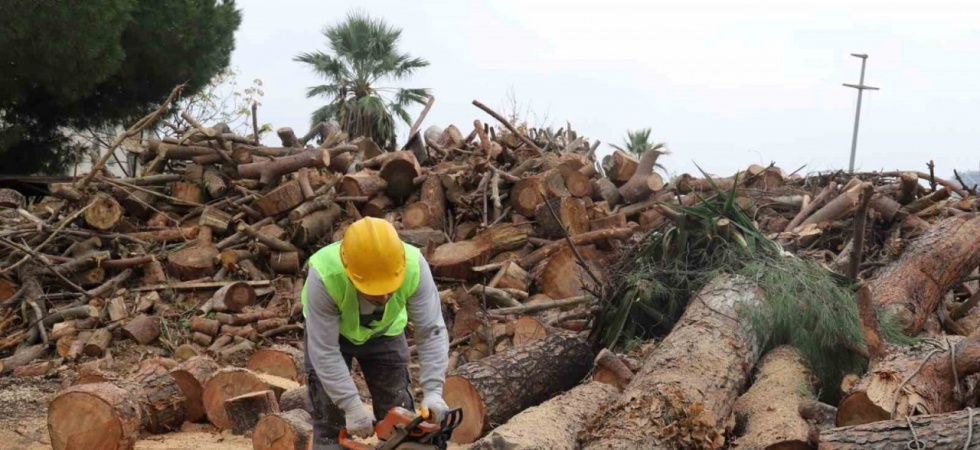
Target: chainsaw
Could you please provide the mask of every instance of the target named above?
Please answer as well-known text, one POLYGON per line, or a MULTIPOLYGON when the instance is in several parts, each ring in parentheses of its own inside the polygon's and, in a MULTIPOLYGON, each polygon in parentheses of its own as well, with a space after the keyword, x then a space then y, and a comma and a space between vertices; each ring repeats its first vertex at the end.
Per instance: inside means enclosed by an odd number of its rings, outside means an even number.
POLYGON ((375 425, 375 432, 381 442, 373 446, 350 439, 345 428, 340 431, 338 440, 341 446, 350 450, 445 450, 453 430, 462 423, 463 417, 461 408, 455 408, 448 411, 445 418, 439 423, 434 423, 426 421, 428 411, 423 409, 422 414, 417 414, 402 407, 396 406, 389 410, 385 418, 375 425))

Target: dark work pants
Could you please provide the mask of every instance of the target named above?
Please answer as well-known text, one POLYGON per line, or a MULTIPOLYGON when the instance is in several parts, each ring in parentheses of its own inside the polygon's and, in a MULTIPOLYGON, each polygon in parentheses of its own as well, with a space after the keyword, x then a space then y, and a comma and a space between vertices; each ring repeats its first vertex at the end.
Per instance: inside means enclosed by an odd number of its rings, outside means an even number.
MULTIPOLYGON (((341 353, 349 370, 353 359, 357 360, 372 398, 372 407, 376 420, 382 420, 391 408, 399 406, 414 412, 414 401, 410 391, 411 381, 408 369, 409 359, 409 350, 405 334, 394 336, 381 336, 373 338, 361 345, 356 345, 340 335, 339 340, 341 353)), ((329 399, 310 361, 308 342, 304 342, 304 355, 306 363, 307 388, 313 410, 311 415, 315 440, 315 444, 323 445, 336 443, 340 430, 345 427, 345 413, 329 399)))

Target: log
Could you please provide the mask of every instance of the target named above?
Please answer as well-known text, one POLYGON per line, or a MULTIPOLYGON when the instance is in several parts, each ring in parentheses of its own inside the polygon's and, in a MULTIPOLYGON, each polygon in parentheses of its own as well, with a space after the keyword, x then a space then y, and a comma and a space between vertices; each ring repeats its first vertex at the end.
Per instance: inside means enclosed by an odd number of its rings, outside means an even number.
POLYGON ((478 439, 494 424, 504 423, 519 412, 549 399, 557 393, 570 389, 586 376, 591 367, 593 355, 587 343, 578 338, 556 333, 526 346, 509 349, 478 361, 471 362, 457 368, 447 376, 444 389, 444 397, 449 407, 461 407, 463 411, 463 423, 453 432, 451 440, 457 443, 471 443, 478 439))
POLYGON ((429 228, 442 231, 446 212, 446 199, 443 185, 438 175, 430 175, 422 182, 420 200, 406 207, 402 215, 403 225, 408 229, 429 228))
POLYGON ((313 436, 312 419, 309 413, 301 409, 286 410, 281 407, 285 412, 275 413, 262 417, 255 426, 252 435, 253 450, 305 450, 311 445, 313 436))
POLYGON ((123 209, 115 199, 110 196, 101 194, 94 197, 91 202, 89 207, 84 212, 83 217, 86 224, 90 227, 97 230, 104 231, 110 230, 116 226, 122 217, 123 209))
POLYGON ((148 219, 153 211, 153 207, 157 197, 149 192, 138 190, 130 190, 117 187, 112 190, 113 196, 124 210, 131 216, 143 220, 148 219))
POLYGON ((414 181, 420 174, 421 168, 413 152, 409 151, 398 151, 383 155, 390 158, 382 165, 380 172, 380 176, 386 183, 384 192, 387 196, 400 203, 415 191, 415 185, 414 181))
POLYGON ((256 351, 249 359, 245 367, 257 373, 264 373, 273 375, 303 384, 305 384, 306 380, 303 352, 293 347, 285 345, 275 345, 273 347, 256 351))
POLYGON ((168 271, 172 276, 184 281, 198 279, 213 275, 216 269, 216 258, 220 252, 211 242, 211 229, 207 227, 200 227, 197 243, 183 248, 167 255, 168 271))
POLYGON ((870 283, 875 303, 888 313, 896 315, 908 333, 915 334, 933 313, 943 297, 959 280, 967 275, 980 264, 980 216, 957 216, 944 219, 919 236, 906 247, 900 258, 884 268, 870 283))
POLYGON ((231 422, 232 435, 244 435, 254 429, 259 420, 266 415, 279 413, 279 407, 274 393, 270 390, 261 391, 244 394, 228 399, 224 403, 225 411, 231 422))
POLYGON ((584 204, 580 199, 571 197, 556 197, 540 203, 535 210, 534 217, 541 237, 550 238, 564 238, 567 229, 567 235, 571 236, 585 233, 589 231, 589 218, 584 204))
POLYGON ((219 321, 201 316, 195 316, 190 319, 190 327, 192 331, 202 333, 212 337, 217 336, 221 325, 219 321))
POLYGON ((809 425, 799 413, 800 406, 808 400, 813 400, 815 390, 812 382, 813 378, 800 351, 790 346, 779 346, 770 351, 760 360, 752 387, 735 402, 736 431, 735 442, 736 448, 765 449, 806 450, 810 448, 808 441, 809 425))
POLYGON ((525 316, 520 318, 514 323, 513 344, 516 347, 520 347, 542 339, 551 334, 547 326, 543 324, 540 320, 530 316, 525 316))
POLYGON ((320 239, 328 235, 331 228, 340 216, 342 212, 340 206, 330 201, 330 205, 325 209, 319 210, 299 219, 295 232, 294 242, 300 245, 310 245, 315 243, 320 239))
POLYGON ((632 156, 620 150, 617 150, 603 158, 602 163, 602 167, 608 178, 617 186, 621 186, 630 180, 633 176, 638 166, 638 161, 632 156))
POLYGON ((54 398, 48 407, 47 426, 52 447, 56 450, 131 450, 139 438, 143 416, 138 398, 130 391, 109 383, 94 383, 74 386, 63 391, 54 398))
POLYGON ((955 450, 980 450, 980 438, 976 437, 974 428, 978 412, 974 409, 970 409, 942 414, 933 414, 918 416, 907 419, 879 421, 867 424, 827 429, 819 433, 818 450, 883 450, 906 449, 955 450))
POLYGON ((141 345, 147 345, 157 340, 161 334, 160 323, 160 318, 155 316, 140 315, 122 327, 126 336, 141 345))
MULTIPOLYGON (((26 201, 24 195, 14 189, 2 188, 0 191, 0 207, 5 208, 15 209, 24 207, 26 201)), ((61 198, 68 198, 67 196, 61 198)))
POLYGON ((312 407, 308 393, 308 389, 304 386, 287 390, 279 396, 279 402, 281 410, 286 411, 297 409, 303 410, 309 413, 312 411, 312 407))
MULTIPOLYGON (((657 160, 664 152, 654 149, 646 151, 640 159, 633 174, 628 181, 619 187, 619 192, 624 202, 629 203, 636 203, 649 198, 654 192, 658 192, 663 186, 662 178, 658 183, 647 182, 654 174, 653 170, 657 160), (660 189, 652 190, 659 186, 660 189)), ((655 178, 659 180, 659 175, 655 178)))
POLYGON ((541 174, 521 179, 511 188, 510 197, 510 205, 516 213, 533 219, 536 207, 541 203, 542 198, 546 197, 545 180, 541 174))
POLYGON ((590 286, 594 287, 596 282, 591 279, 590 270, 599 277, 599 283, 605 282, 606 272, 601 270, 602 265, 597 262, 599 257, 593 248, 578 247, 589 269, 582 267, 571 248, 567 246, 563 246, 549 258, 541 263, 533 272, 534 276, 537 281, 538 292, 552 298, 566 298, 589 294, 590 286))
POLYGON ((844 186, 845 190, 800 223, 801 226, 812 224, 818 225, 828 223, 845 215, 853 211, 857 208, 863 183, 851 183, 850 187, 844 186))
POLYGON ((105 355, 109 345, 111 344, 113 336, 111 331, 107 328, 100 328, 92 333, 92 334, 84 344, 83 353, 88 356, 96 358, 100 358, 105 355))
POLYGON ((434 276, 465 280, 469 280, 479 275, 471 268, 487 263, 492 256, 493 246, 484 240, 468 240, 470 241, 452 242, 441 245, 427 258, 434 276))
POLYGON ((203 227, 206 226, 210 228, 212 232, 225 233, 229 230, 229 226, 232 219, 231 215, 219 209, 208 206, 202 210, 199 220, 199 225, 203 227))
POLYGON ((609 178, 601 178, 596 180, 592 180, 592 199, 598 201, 605 201, 610 208, 614 207, 619 204, 622 200, 617 187, 609 178))
POLYGON ((355 173, 346 175, 342 178, 340 189, 346 196, 357 197, 373 197, 384 190, 386 187, 386 182, 375 171, 363 170, 355 173))
POLYGON ((891 345, 887 346, 888 352, 884 357, 871 361, 867 372, 846 394, 839 404, 836 419, 836 426, 848 426, 924 414, 935 414, 955 411, 962 406, 953 393, 964 388, 955 384, 956 380, 964 381, 969 376, 980 371, 980 337, 965 338, 958 336, 947 336, 946 340, 954 347, 956 374, 952 368, 951 353, 944 343, 940 346, 929 341, 909 347, 891 345))
MULTIPOLYGON (((602 379, 602 381, 616 387, 621 390, 632 381, 634 374, 622 361, 618 355, 604 348, 600 351, 595 360, 596 369, 596 373, 603 373, 611 375, 610 379, 602 379)), ((598 381, 602 376, 592 378, 598 381)))
POLYGON ((186 406, 186 397, 176 380, 169 372, 162 372, 145 377, 139 382, 146 396, 146 402, 143 409, 148 415, 147 431, 154 434, 160 434, 178 430, 185 420, 186 406))
POLYGON ((317 211, 329 208, 335 203, 332 195, 323 195, 315 197, 310 200, 309 199, 289 212, 288 216, 291 221, 297 221, 317 211))
POLYGON ((261 185, 266 185, 273 182, 282 175, 295 172, 302 168, 313 167, 325 167, 329 161, 329 154, 322 149, 318 148, 271 160, 238 165, 238 173, 240 177, 248 179, 258 179, 261 185))
POLYGON ((743 280, 721 275, 714 278, 693 297, 684 313, 670 333, 646 359, 643 366, 615 403, 603 410, 583 440, 583 449, 669 449, 681 446, 719 450, 724 444, 724 428, 738 394, 748 380, 750 371, 760 356, 761 348, 755 333, 749 330, 747 319, 734 320, 742 306, 750 306, 764 300, 761 288, 743 280), (632 418, 637 414, 650 419, 640 423, 632 418), (670 434, 661 432, 667 425, 673 425, 670 434))
POLYGON ((204 192, 200 184, 181 181, 176 181, 171 184, 171 189, 172 197, 178 200, 179 204, 197 206, 202 205, 205 201, 204 192))
POLYGON ((601 405, 614 401, 618 393, 615 388, 601 383, 589 382, 578 385, 568 391, 521 412, 467 448, 469 450, 497 450, 501 449, 516 450, 578 450, 578 435, 593 417, 596 405, 601 405))
POLYGON ((502 266, 488 285, 490 287, 506 289, 516 289, 527 293, 530 279, 529 274, 515 262, 509 261, 502 266))
MULTIPOLYGON (((570 236, 571 243, 577 246, 588 245, 600 240, 607 240, 611 239, 620 240, 626 240, 633 236, 633 230, 630 228, 616 228, 585 233, 578 235, 570 236)), ((567 246, 567 241, 563 240, 559 240, 553 244, 548 245, 541 248, 522 258, 519 262, 522 267, 527 268, 533 267, 543 260, 560 251, 567 246)))
POLYGON ((220 367, 215 361, 206 356, 195 356, 183 362, 169 372, 180 388, 185 398, 185 416, 187 421, 192 423, 199 422, 207 417, 203 401, 204 384, 220 367))
POLYGON ((301 186, 298 180, 291 180, 281 185, 267 194, 256 200, 255 206, 262 215, 267 216, 275 216, 284 212, 289 211, 303 203, 304 199, 301 186))
POLYGON ((228 192, 229 187, 225 180, 218 172, 218 171, 212 168, 209 168, 203 172, 203 179, 202 181, 207 191, 210 198, 215 199, 224 197, 228 192))
POLYGON ((220 430, 229 430, 232 426, 232 422, 224 407, 224 401, 244 394, 268 390, 269 386, 256 374, 248 369, 233 367, 217 370, 205 384, 203 395, 203 403, 209 422, 220 430))
POLYGON ((298 252, 272 252, 269 256, 269 265, 275 273, 284 274, 294 274, 298 273, 301 265, 300 257, 298 252))
POLYGON ((247 283, 238 281, 226 284, 222 286, 214 293, 212 297, 199 308, 201 312, 206 314, 211 311, 226 312, 231 312, 236 313, 242 311, 245 307, 253 305, 256 298, 255 289, 247 283))
POLYGON ((387 195, 381 194, 371 199, 361 207, 361 212, 363 216, 370 217, 384 218, 386 210, 387 210, 395 203, 387 195))

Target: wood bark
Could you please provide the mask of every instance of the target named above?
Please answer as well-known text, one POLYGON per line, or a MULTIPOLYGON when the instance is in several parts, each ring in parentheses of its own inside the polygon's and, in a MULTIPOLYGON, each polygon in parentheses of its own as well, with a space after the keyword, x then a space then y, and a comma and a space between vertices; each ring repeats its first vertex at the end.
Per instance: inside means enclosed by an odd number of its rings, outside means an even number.
POLYGON ((736 421, 736 432, 734 448, 743 449, 769 449, 806 450, 810 448, 808 441, 809 425, 799 413, 800 404, 808 400, 812 400, 815 394, 812 375, 801 353, 797 349, 787 346, 779 346, 768 352, 760 361, 751 387, 746 393, 739 397, 734 406, 736 421))
POLYGON ((515 347, 486 358, 460 366, 447 376, 444 391, 445 400, 450 407, 461 407, 463 411, 463 423, 452 433, 452 441, 458 443, 471 443, 480 437, 491 427, 505 422, 519 412, 544 401, 558 393, 569 389, 583 379, 590 369, 593 355, 588 345, 580 339, 562 334, 555 334, 523 347, 515 347))
POLYGON ((254 288, 247 283, 238 281, 226 284, 219 288, 208 301, 199 308, 201 312, 207 313, 213 310, 220 312, 231 312, 236 313, 241 311, 246 307, 254 304, 256 296, 254 288))
POLYGON ((980 217, 958 216, 946 218, 937 223, 907 246, 899 259, 884 268, 870 283, 875 303, 885 309, 886 313, 895 314, 905 326, 906 331, 915 334, 933 313, 948 290, 959 280, 980 265, 980 217))
POLYGON ((279 398, 279 402, 281 410, 286 411, 297 409, 303 410, 309 413, 312 409, 308 393, 308 388, 304 386, 290 389, 281 394, 279 398))
POLYGON ((381 194, 371 199, 361 207, 361 212, 363 216, 368 217, 385 218, 385 212, 395 203, 387 195, 381 194))
POLYGON ((976 416, 979 412, 974 409, 957 411, 943 414, 932 414, 897 420, 886 420, 860 425, 834 428, 822 431, 819 435, 818 450, 882 450, 905 449, 956 450, 980 450, 980 437, 976 436, 976 416))
POLYGON ((344 176, 340 183, 340 189, 345 195, 353 197, 373 197, 384 190, 386 187, 386 181, 378 175, 375 171, 364 170, 344 176))
POLYGON ((186 399, 185 404, 185 416, 187 421, 192 423, 204 420, 207 416, 203 401, 204 384, 220 367, 214 360, 206 356, 195 356, 181 363, 170 372, 172 376, 180 388, 186 399))
POLYGON ((618 392, 614 387, 594 382, 586 382, 541 404, 524 410, 467 448, 471 450, 542 450, 546 449, 561 450, 578 450, 578 435, 594 416, 595 407, 615 400, 618 392))
POLYGON ((186 406, 186 397, 176 380, 170 373, 164 371, 163 373, 158 373, 145 377, 140 383, 146 396, 146 402, 143 409, 148 415, 147 431, 154 434, 159 434, 178 430, 185 420, 186 406))
POLYGON ((208 380, 205 385, 203 395, 203 404, 208 418, 212 425, 221 430, 229 430, 233 425, 224 407, 224 401, 244 394, 268 390, 270 386, 253 372, 243 368, 230 367, 216 371, 208 380))
POLYGON ((611 209, 622 201, 622 197, 619 193, 618 188, 609 178, 601 178, 592 181, 592 199, 598 201, 605 201, 611 209))
POLYGON ((846 394, 839 405, 836 420, 836 426, 859 425, 876 421, 925 414, 936 414, 954 411, 961 407, 962 402, 956 395, 967 395, 967 377, 980 371, 980 337, 968 338, 957 336, 947 336, 940 345, 928 342, 908 347, 889 345, 887 354, 880 359, 871 361, 868 371, 846 394), (953 370, 953 356, 955 356, 955 374, 953 370), (958 379, 962 384, 956 385, 958 379))
POLYGON ((56 450, 132 450, 139 437, 142 423, 144 418, 139 400, 129 391, 110 383, 94 383, 70 387, 56 396, 48 407, 47 425, 52 447, 56 450))
POLYGON ((602 410, 584 440, 583 449, 670 449, 682 444, 707 449, 720 449, 724 444, 724 422, 730 415, 738 394, 748 380, 750 371, 760 356, 761 348, 756 336, 748 327, 747 320, 738 317, 737 309, 763 301, 763 294, 760 288, 743 280, 722 275, 713 279, 692 298, 687 309, 669 334, 654 352, 649 355, 634 379, 615 402, 602 410), (632 417, 649 417, 649 423, 636 422, 632 417))
POLYGON ((253 430, 260 419, 266 415, 279 413, 279 407, 274 393, 270 390, 265 390, 243 394, 229 399, 224 402, 225 411, 231 422, 231 430, 233 435, 244 435, 253 430))
POLYGON ((113 338, 112 332, 107 328, 100 328, 92 333, 92 334, 84 344, 83 352, 87 356, 98 358, 104 356, 113 338))
POLYGON ((253 450, 306 450, 311 444, 313 436, 312 419, 309 413, 301 409, 286 410, 284 412, 271 414, 261 418, 254 428, 252 436, 253 450))
POLYGON ((278 158, 272 161, 256 162, 238 165, 238 173, 240 177, 251 179, 259 179, 260 184, 270 184, 282 175, 295 172, 301 168, 314 167, 325 167, 328 162, 329 154, 322 149, 318 148, 278 158))
POLYGON ((269 265, 273 270, 273 272, 281 274, 294 274, 298 273, 301 264, 300 257, 298 252, 272 252, 269 256, 269 265))
POLYGON ((283 345, 275 345, 273 347, 256 351, 249 359, 245 367, 257 373, 265 373, 273 375, 303 384, 306 382, 303 352, 294 347, 283 345))

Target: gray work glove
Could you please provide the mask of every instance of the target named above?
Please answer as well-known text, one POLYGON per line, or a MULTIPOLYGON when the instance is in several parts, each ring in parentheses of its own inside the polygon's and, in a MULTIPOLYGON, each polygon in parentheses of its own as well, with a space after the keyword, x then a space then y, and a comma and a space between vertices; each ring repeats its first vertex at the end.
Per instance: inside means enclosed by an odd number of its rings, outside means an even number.
POLYGON ((345 411, 346 427, 348 434, 360 438, 365 439, 373 436, 375 432, 373 423, 374 417, 360 401, 349 407, 345 411))
POLYGON ((445 417, 449 409, 441 394, 433 392, 434 393, 426 393, 423 398, 422 405, 422 409, 428 412, 427 420, 434 423, 441 423, 445 417))

